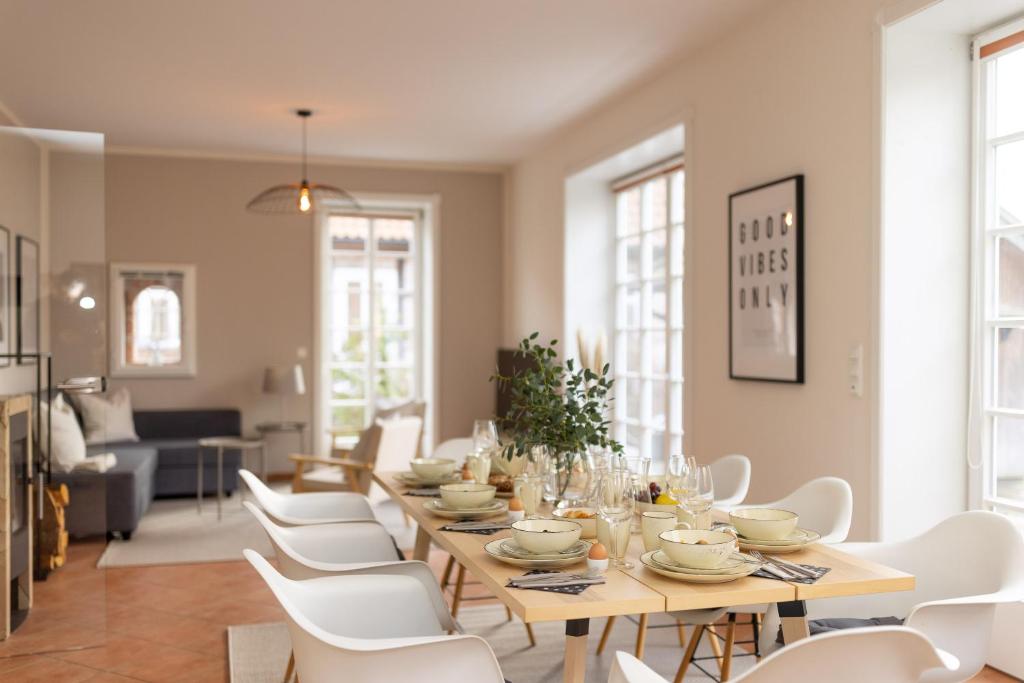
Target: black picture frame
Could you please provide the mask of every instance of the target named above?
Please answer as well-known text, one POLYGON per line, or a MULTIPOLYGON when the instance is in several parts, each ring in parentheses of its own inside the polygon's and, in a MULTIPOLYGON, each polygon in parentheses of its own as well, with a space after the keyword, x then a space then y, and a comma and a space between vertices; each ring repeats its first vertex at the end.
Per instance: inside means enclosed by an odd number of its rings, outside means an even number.
POLYGON ((41 322, 40 293, 40 256, 38 243, 31 239, 22 235, 18 235, 16 245, 16 281, 17 353, 19 365, 32 365, 38 362, 37 357, 40 351, 41 322), (31 298, 35 300, 25 300, 31 298))
POLYGON ((13 352, 13 347, 15 339, 11 324, 11 307, 12 303, 11 290, 14 280, 11 274, 11 247, 10 232, 5 226, 0 226, 0 248, 2 252, 0 256, 0 368, 10 367, 11 363, 10 356, 13 352))
MULTIPOLYGON (((796 174, 734 192, 728 196, 728 248, 729 374, 730 379, 796 384, 805 384, 804 232, 806 224, 804 210, 804 174, 796 174), (737 310, 746 311, 740 304, 739 290, 735 288, 738 279, 752 274, 753 267, 760 263, 760 256, 743 264, 739 263, 740 258, 751 257, 750 253, 737 254, 736 229, 741 209, 736 205, 743 200, 758 202, 757 193, 771 193, 778 194, 787 193, 787 204, 793 207, 793 224, 786 227, 794 230, 791 242, 795 255, 795 262, 791 270, 787 269, 786 277, 767 283, 769 287, 775 283, 775 297, 785 284, 785 307, 793 306, 793 330, 785 335, 795 342, 795 352, 784 355, 791 358, 791 368, 787 366, 787 372, 759 372, 750 370, 751 363, 737 357, 737 310), (789 188, 779 187, 792 184, 792 195, 788 196, 789 188), (787 287, 794 287, 796 291, 791 297, 787 287), (737 275, 736 269, 744 271, 737 275)), ((759 296, 762 292, 768 309, 775 300, 769 294, 769 289, 759 290, 759 296)), ((763 195, 769 204, 772 200, 768 195, 763 195)), ((779 230, 783 227, 780 219, 779 230)))

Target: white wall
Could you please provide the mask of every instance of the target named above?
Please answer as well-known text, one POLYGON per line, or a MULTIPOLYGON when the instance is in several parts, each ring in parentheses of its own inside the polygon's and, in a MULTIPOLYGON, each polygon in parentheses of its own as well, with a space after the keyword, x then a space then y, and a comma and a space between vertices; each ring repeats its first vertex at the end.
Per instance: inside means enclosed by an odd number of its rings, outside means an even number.
POLYGON ((883 0, 818 1, 796 0, 779 3, 703 51, 614 100, 553 136, 545 145, 515 167, 510 200, 511 231, 506 259, 508 283, 504 337, 507 344, 533 329, 557 336, 566 320, 561 297, 565 275, 563 249, 565 177, 675 123, 685 121, 687 173, 687 339, 694 362, 687 364, 686 402, 691 413, 685 448, 703 460, 738 451, 752 457, 755 474, 749 499, 764 500, 783 495, 803 480, 829 474, 847 478, 855 490, 854 538, 865 538, 871 529, 873 466, 869 401, 848 394, 844 377, 850 347, 864 343, 869 364, 873 362, 871 290, 877 273, 873 258, 873 129, 875 15, 883 0), (727 256, 727 195, 735 190, 796 173, 806 174, 806 384, 798 387, 728 379, 727 256))

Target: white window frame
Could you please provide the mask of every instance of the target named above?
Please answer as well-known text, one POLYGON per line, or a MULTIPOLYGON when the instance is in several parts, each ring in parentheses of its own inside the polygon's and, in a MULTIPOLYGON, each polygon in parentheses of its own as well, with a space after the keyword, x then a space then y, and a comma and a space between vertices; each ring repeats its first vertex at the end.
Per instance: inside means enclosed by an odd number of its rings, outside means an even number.
POLYGON ((170 378, 193 377, 197 375, 197 357, 196 272, 196 266, 189 264, 145 263, 111 263, 109 276, 110 326, 110 373, 112 377, 155 378, 170 378), (137 271, 150 272, 155 274, 168 272, 181 273, 183 277, 182 288, 181 314, 182 360, 179 364, 162 366, 144 366, 128 365, 124 354, 126 313, 125 308, 123 274, 137 271))
MULTIPOLYGON (((1024 139, 1024 130, 989 139, 988 128, 991 123, 992 102, 985 71, 986 64, 1008 52, 1004 51, 982 58, 980 53, 981 47, 1024 30, 1024 19, 1018 19, 975 37, 972 43, 973 87, 972 270, 971 295, 972 314, 971 347, 971 389, 969 429, 970 507, 1024 512, 1024 501, 997 497, 995 490, 994 435, 994 418, 1024 419, 1024 410, 1001 409, 995 406, 996 382, 993 371, 996 361, 996 336, 998 328, 1024 328, 1024 318, 999 318, 995 306, 994 282, 998 276, 998 268, 994 261, 998 237, 1014 234, 1024 235, 1024 225, 1002 226, 992 222, 996 210, 993 182, 995 150, 1000 145, 1024 139)), ((1019 45, 1011 50, 1024 50, 1024 45, 1019 45)))
MULTIPOLYGON (((626 445, 629 426, 643 429, 643 444, 651 445, 653 433, 660 431, 664 433, 661 453, 645 452, 641 447, 641 455, 650 456, 659 468, 666 467, 670 454, 682 452, 686 425, 684 421, 686 400, 684 355, 685 341, 686 262, 685 245, 686 203, 686 177, 682 157, 674 157, 612 183, 615 196, 615 220, 613 225, 614 287, 613 323, 615 358, 613 369, 616 385, 613 427, 615 439, 626 445), (666 178, 665 226, 644 228, 641 219, 641 230, 631 235, 620 234, 621 215, 620 194, 639 184, 644 192, 649 191, 648 182, 659 177, 666 178), (620 316, 619 304, 627 288, 638 284, 645 290, 660 279, 664 282, 666 303, 665 326, 659 330, 641 325, 637 328, 628 327, 620 316), (663 279, 644 277, 646 255, 641 252, 641 273, 639 279, 628 280, 620 270, 620 245, 628 239, 639 237, 642 246, 645 237, 659 232, 665 233, 665 270, 663 279), (630 380, 664 382, 665 423, 663 427, 653 423, 652 402, 646 391, 642 393, 639 419, 627 417, 626 394, 630 380), (651 366, 648 334, 662 330, 665 335, 665 375, 654 375, 651 366), (627 372, 625 342, 629 333, 641 333, 641 372, 627 372), (672 175, 682 172, 682 204, 679 208, 680 222, 673 223, 672 175), (677 327, 673 327, 672 312, 677 295, 683 299, 683 316, 677 327), (684 250, 679 260, 681 271, 673 272, 673 250, 678 247, 684 250), (673 405, 673 391, 677 385, 680 405, 673 405), (673 280, 681 280, 681 292, 674 292, 673 280), (678 336, 679 348, 674 349, 673 339, 678 336), (674 376, 673 369, 677 365, 681 371, 674 376), (673 363, 673 351, 677 352, 677 362, 673 363), (626 392, 619 390, 625 384, 626 392)), ((649 303, 650 297, 641 293, 641 301, 649 303)), ((641 212, 645 203, 641 197, 641 212)))

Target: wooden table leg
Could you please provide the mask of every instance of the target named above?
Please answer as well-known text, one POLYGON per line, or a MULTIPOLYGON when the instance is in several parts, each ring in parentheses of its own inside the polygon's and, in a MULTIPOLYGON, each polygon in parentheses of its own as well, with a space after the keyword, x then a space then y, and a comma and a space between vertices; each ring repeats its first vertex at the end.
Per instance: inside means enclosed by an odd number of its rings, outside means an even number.
POLYGON ((777 607, 781 622, 783 642, 789 644, 810 636, 806 616, 806 606, 803 600, 777 603, 777 607))
POLYGON ((566 637, 563 679, 563 683, 584 683, 585 678, 587 654, 587 642, 589 631, 589 618, 566 620, 566 637))
POLYGON ((431 541, 430 535, 424 527, 419 525, 417 531, 413 555, 412 559, 426 562, 428 560, 431 541))

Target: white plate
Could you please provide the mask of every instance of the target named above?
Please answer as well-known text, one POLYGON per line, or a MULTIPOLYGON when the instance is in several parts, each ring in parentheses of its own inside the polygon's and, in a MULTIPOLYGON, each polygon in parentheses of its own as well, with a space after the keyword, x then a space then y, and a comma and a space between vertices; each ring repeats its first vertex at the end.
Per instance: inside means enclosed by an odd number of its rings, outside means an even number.
POLYGON ((491 505, 482 508, 470 509, 469 510, 463 509, 456 510, 443 507, 443 503, 437 499, 431 499, 424 502, 424 508, 435 515, 443 518, 454 519, 470 519, 493 516, 502 513, 507 512, 507 502, 495 500, 491 505))
POLYGON ((572 557, 579 557, 586 556, 589 552, 590 544, 584 541, 578 541, 566 551, 562 553, 535 554, 525 550, 518 546, 512 538, 507 538, 502 540, 500 547, 503 554, 520 559, 553 560, 557 560, 572 557))
POLYGON ((750 575, 759 569, 758 565, 747 565, 747 569, 741 572, 726 574, 693 574, 664 569, 651 559, 655 551, 650 551, 642 555, 640 559, 646 568, 662 576, 685 582, 710 584, 730 582, 750 575))
POLYGON ((506 555, 501 549, 501 544, 504 539, 498 539, 487 543, 484 547, 485 551, 496 560, 518 567, 530 569, 551 569, 567 567, 585 560, 585 555, 571 557, 564 559, 545 560, 535 559, 522 559, 506 555))
POLYGON ((448 477, 432 478, 422 478, 416 474, 411 472, 401 472, 394 475, 395 480, 407 486, 422 487, 429 487, 438 486, 442 484, 456 483, 461 481, 461 477, 457 472, 448 477))
POLYGON ((819 541, 821 535, 814 531, 797 528, 790 535, 783 539, 775 540, 755 539, 739 536, 738 539, 741 543, 747 543, 766 546, 800 546, 819 541))
POLYGON ((694 568, 681 565, 673 561, 662 550, 655 550, 650 560, 666 570, 692 574, 726 574, 743 572, 748 564, 756 562, 752 557, 749 563, 741 559, 735 559, 731 558, 724 563, 719 567, 711 569, 694 568))

